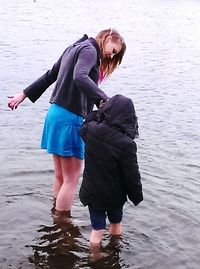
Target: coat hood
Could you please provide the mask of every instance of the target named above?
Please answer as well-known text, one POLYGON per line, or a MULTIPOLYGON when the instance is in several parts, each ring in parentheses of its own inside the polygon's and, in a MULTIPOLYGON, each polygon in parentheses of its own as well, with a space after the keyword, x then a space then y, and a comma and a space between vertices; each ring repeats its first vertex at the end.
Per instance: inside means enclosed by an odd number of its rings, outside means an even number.
POLYGON ((134 106, 132 100, 129 98, 122 95, 118 94, 109 99, 99 110, 100 114, 101 121, 105 121, 107 124, 111 125, 116 128, 127 134, 127 135, 133 139, 138 135, 138 124, 134 106))

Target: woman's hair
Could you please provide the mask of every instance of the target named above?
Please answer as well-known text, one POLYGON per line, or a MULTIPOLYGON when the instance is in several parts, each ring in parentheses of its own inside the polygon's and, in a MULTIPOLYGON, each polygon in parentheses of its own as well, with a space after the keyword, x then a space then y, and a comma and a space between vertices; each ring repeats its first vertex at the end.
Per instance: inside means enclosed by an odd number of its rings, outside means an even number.
POLYGON ((101 81, 106 77, 112 73, 118 65, 120 65, 121 62, 126 49, 126 45, 124 40, 120 34, 114 29, 110 28, 110 29, 103 30, 97 34, 99 35, 96 36, 96 40, 99 45, 101 54, 101 56, 108 37, 112 37, 111 38, 112 41, 117 43, 120 42, 122 46, 122 47, 121 51, 117 54, 114 55, 113 58, 103 58, 101 59, 100 70, 100 81, 101 81))

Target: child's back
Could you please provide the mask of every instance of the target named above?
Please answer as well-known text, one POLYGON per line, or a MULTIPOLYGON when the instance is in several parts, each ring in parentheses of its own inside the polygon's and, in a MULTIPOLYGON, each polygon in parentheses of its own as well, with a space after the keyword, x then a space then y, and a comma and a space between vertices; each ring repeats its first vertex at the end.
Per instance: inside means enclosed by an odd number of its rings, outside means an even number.
MULTIPOLYGON (((81 134, 85 144, 85 167, 83 175, 83 179, 79 193, 81 202, 85 205, 89 205, 90 215, 97 211, 104 211, 108 213, 108 211, 122 208, 127 199, 127 197, 136 205, 143 200, 142 187, 136 152, 137 151, 136 144, 133 139, 137 133, 137 118, 135 112, 134 106, 131 99, 121 95, 116 95, 102 106, 99 111, 91 113, 81 129, 81 134)), ((106 227, 93 227, 93 229, 98 230, 106 227)))
POLYGON ((100 111, 100 118, 94 114, 94 119, 85 123, 81 130, 82 136, 85 142, 85 166, 83 180, 80 192, 80 198, 84 205, 92 203, 95 208, 106 209, 120 206, 126 202, 126 194, 134 204, 138 204, 142 199, 142 191, 136 153, 136 144, 133 139, 134 139, 137 131, 137 120, 134 107, 131 99, 121 95, 116 95, 109 100, 100 111))

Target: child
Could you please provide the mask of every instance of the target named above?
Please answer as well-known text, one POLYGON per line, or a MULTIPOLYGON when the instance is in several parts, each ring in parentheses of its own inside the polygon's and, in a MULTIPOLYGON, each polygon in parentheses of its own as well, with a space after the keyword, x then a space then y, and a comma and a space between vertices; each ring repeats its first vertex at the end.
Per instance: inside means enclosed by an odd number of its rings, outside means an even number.
POLYGON ((115 95, 100 107, 100 109, 89 114, 80 130, 83 139, 85 143, 85 165, 82 182, 79 193, 80 199, 84 206, 88 205, 92 227, 92 231, 90 237, 90 241, 91 245, 100 244, 106 224, 106 215, 110 223, 109 231, 110 235, 120 235, 122 232, 122 223, 123 207, 128 198, 136 207, 143 199, 142 187, 136 152, 137 151, 136 144, 133 140, 138 133, 138 126, 134 106, 132 100, 122 95, 115 95))

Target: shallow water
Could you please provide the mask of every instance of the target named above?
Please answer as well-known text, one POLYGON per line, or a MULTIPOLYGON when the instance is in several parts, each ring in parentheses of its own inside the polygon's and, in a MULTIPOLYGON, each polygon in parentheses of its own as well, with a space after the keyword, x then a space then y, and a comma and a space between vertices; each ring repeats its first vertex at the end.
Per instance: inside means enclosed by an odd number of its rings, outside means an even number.
POLYGON ((1 0, 0 17, 1 21, 0 28, 0 58, 1 62, 0 83, 1 94, 0 107, 0 206, 0 268, 43 269, 97 268, 166 269, 198 269, 200 261, 200 164, 199 160, 200 144, 200 124, 199 119, 200 105, 199 81, 200 67, 200 0, 160 0, 110 1, 64 1, 42 0, 30 1, 15 0, 9 1, 1 0), (109 256, 99 261, 91 262, 88 244, 90 226, 87 209, 82 206, 77 197, 74 204, 71 222, 63 224, 56 223, 51 212, 53 205, 51 194, 51 187, 53 179, 53 164, 50 156, 40 149, 40 141, 44 117, 49 105, 48 102, 53 86, 33 105, 28 99, 14 112, 7 109, 7 95, 16 94, 51 67, 66 47, 84 33, 94 37, 102 28, 113 27, 121 32, 127 42, 127 51, 122 64, 118 69, 102 86, 108 95, 121 93, 133 98, 139 120, 140 136, 137 141, 138 155, 144 190, 144 200, 137 208, 127 202, 124 212, 124 230, 122 238, 111 240, 106 232, 103 242, 103 250, 109 256))

